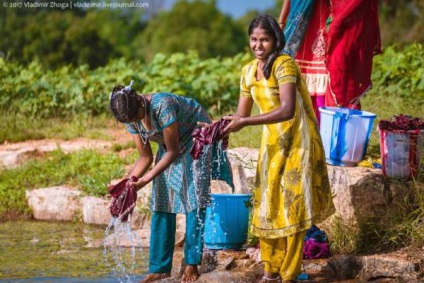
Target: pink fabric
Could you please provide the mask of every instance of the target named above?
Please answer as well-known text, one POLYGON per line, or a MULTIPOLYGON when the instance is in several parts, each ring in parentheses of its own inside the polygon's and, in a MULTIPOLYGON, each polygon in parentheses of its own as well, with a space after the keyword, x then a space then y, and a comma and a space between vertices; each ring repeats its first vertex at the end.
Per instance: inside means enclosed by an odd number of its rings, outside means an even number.
POLYGON ((137 192, 133 186, 128 186, 128 181, 137 182, 138 178, 132 175, 131 178, 127 178, 122 180, 117 184, 110 189, 108 191, 112 197, 111 203, 109 207, 110 212, 113 217, 117 217, 123 222, 128 221, 129 216, 132 212, 136 204, 137 196, 137 192))
MULTIPOLYGON (((371 88, 371 76, 373 56, 381 52, 381 47, 380 32, 378 18, 378 0, 331 0, 331 14, 332 20, 326 38, 328 46, 326 66, 330 76, 330 86, 326 96, 326 106, 352 107, 357 98, 371 88)), ((355 108, 360 109, 360 103, 355 108)))
POLYGON ((190 153, 193 159, 198 159, 202 153, 205 145, 211 144, 214 142, 222 139, 222 148, 227 150, 228 144, 228 137, 223 137, 223 131, 226 126, 230 123, 230 120, 224 120, 222 117, 220 120, 214 123, 208 127, 201 128, 197 128, 193 131, 192 136, 194 140, 192 148, 191 147, 190 153))
POLYGON ((309 259, 326 258, 330 256, 330 252, 328 243, 320 242, 317 241, 313 239, 309 239, 305 241, 303 250, 304 256, 305 259, 309 259))
POLYGON ((325 105, 325 96, 319 95, 321 96, 312 96, 311 98, 313 106, 316 116, 318 123, 319 126, 320 124, 320 116, 319 107, 324 107, 325 105))

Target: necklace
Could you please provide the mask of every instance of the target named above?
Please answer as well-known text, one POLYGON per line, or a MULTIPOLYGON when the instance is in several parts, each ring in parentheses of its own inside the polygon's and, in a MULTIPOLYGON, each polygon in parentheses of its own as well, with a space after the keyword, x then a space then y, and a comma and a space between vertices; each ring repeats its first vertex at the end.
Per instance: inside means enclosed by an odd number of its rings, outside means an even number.
MULTIPOLYGON (((140 120, 136 122, 134 122, 132 123, 138 132, 143 144, 146 145, 148 140, 148 137, 144 127, 141 130, 139 123, 142 123, 140 118, 140 120)), ((145 98, 142 94, 141 97, 143 100, 144 116, 147 120, 147 103, 145 98)))

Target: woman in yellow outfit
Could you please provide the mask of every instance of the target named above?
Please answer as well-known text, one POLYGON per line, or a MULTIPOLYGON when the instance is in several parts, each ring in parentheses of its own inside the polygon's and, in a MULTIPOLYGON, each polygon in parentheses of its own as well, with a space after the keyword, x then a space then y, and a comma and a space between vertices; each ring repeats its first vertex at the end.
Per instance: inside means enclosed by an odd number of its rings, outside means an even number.
POLYGON ((301 272, 301 263, 303 256, 303 245, 306 232, 313 224, 322 220, 332 214, 334 210, 329 183, 324 153, 317 122, 310 97, 298 67, 290 56, 279 54, 284 46, 284 37, 277 22, 270 16, 261 16, 254 19, 248 28, 250 47, 256 59, 245 65, 242 70, 241 81, 241 91, 236 114, 224 118, 231 121, 225 130, 227 133, 239 131, 243 127, 255 125, 264 125, 259 155, 253 205, 252 234, 260 239, 261 257, 264 262, 264 276, 261 282, 292 282, 301 272), (254 102, 260 108, 260 115, 250 116, 254 102))

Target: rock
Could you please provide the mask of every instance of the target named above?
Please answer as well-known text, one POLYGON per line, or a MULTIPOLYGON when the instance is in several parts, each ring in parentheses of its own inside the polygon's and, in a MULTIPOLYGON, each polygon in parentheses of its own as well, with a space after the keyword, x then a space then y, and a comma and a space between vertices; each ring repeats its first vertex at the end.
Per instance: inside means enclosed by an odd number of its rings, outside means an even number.
POLYGON ((108 207, 111 201, 100 198, 88 196, 81 199, 82 208, 82 212, 83 222, 87 224, 104 225, 108 225, 111 220, 111 216, 108 207))
POLYGON ((396 253, 392 253, 390 254, 384 254, 365 256, 361 257, 362 263, 362 267, 359 279, 367 281, 371 281, 376 278, 395 278, 404 280, 404 282, 418 282, 424 270, 420 269, 424 262, 416 259, 412 261, 410 259, 406 259, 400 256, 396 253))
POLYGON ((331 189, 334 196, 333 200, 336 210, 335 215, 341 218, 349 225, 359 226, 366 223, 371 223, 381 225, 387 224, 387 219, 399 212, 399 209, 402 209, 405 198, 409 191, 404 185, 395 182, 391 182, 383 176, 380 169, 373 169, 361 167, 341 167, 328 165, 328 170, 331 189))
POLYGON ((357 279, 363 282, 374 281, 377 279, 384 279, 382 278, 397 280, 393 282, 424 282, 419 280, 423 277, 422 265, 423 267, 423 259, 414 258, 416 259, 402 257, 397 251, 392 253, 362 256, 348 255, 338 255, 331 257, 326 265, 322 269, 339 280, 357 279))
POLYGON ((79 150, 84 148, 87 149, 100 149, 112 146, 111 142, 81 138, 76 140, 68 141, 42 140, 22 142, 20 143, 4 144, 0 145, 0 164, 6 168, 14 168, 22 163, 26 156, 42 156, 45 152, 49 152, 58 149, 68 152, 79 150))
POLYGON ((253 186, 255 179, 256 171, 256 167, 258 158, 259 150, 257 149, 246 148, 240 147, 242 148, 237 148, 228 150, 228 157, 231 164, 233 175, 233 180, 235 188, 235 193, 244 194, 249 194, 253 186))
MULTIPOLYGON (((203 258, 202 264, 199 268, 200 276, 196 282, 209 283, 221 283, 225 282, 238 283, 249 283, 258 282, 262 275, 263 266, 249 259, 244 251, 227 251, 221 250, 217 251, 209 250, 205 250, 203 258)), ((176 249, 174 253, 173 266, 171 278, 159 281, 162 283, 181 283, 181 276, 184 270, 185 266, 183 253, 184 253, 183 249, 176 249)))
POLYGON ((211 194, 230 194, 232 193, 232 189, 225 181, 217 180, 212 180, 211 183, 211 194))
POLYGON ((38 220, 73 221, 80 217, 81 207, 81 202, 80 198, 81 192, 78 190, 62 186, 45 188, 34 190, 26 190, 26 196, 29 207, 32 209, 34 218, 38 220))

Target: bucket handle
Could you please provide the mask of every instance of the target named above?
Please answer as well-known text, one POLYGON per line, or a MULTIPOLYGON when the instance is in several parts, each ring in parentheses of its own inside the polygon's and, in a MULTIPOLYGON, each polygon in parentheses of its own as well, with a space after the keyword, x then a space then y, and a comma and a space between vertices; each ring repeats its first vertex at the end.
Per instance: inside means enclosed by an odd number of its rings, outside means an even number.
POLYGON ((346 117, 347 121, 349 119, 352 114, 351 114, 354 109, 359 103, 360 101, 370 89, 371 87, 369 86, 361 95, 356 98, 354 102, 349 109, 348 115, 346 117))

